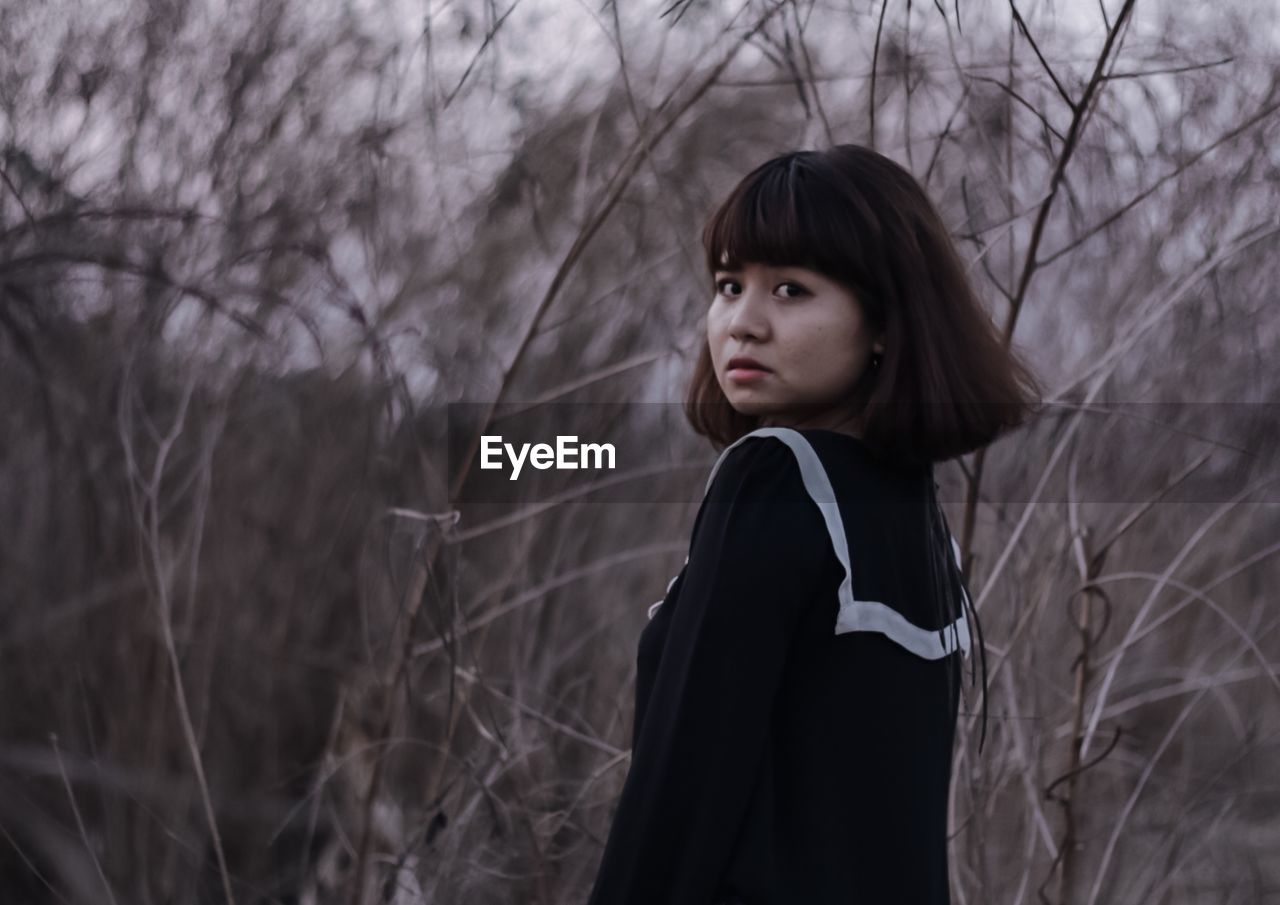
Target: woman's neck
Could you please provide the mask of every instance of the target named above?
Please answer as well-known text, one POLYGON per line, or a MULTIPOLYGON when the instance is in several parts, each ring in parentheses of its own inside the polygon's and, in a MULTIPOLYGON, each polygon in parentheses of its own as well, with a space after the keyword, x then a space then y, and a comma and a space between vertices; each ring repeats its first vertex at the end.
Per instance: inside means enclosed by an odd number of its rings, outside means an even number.
POLYGON ((816 415, 801 417, 783 415, 775 417, 762 417, 759 426, 789 427, 794 429, 815 428, 846 434, 862 440, 861 419, 855 414, 842 414, 825 412, 816 415))

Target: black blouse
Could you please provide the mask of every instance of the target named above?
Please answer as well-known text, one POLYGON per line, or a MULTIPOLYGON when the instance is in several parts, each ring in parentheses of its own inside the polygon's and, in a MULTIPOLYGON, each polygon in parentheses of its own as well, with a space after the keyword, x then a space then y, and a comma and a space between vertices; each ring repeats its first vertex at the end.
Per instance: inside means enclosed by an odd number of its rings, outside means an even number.
POLYGON ((969 651, 968 621, 962 615, 948 623, 939 614, 930 571, 932 468, 902 469, 880 462, 858 438, 821 429, 761 428, 726 447, 715 464, 692 533, 689 555, 638 638, 632 758, 588 905, 713 905, 724 900, 753 905, 944 905, 948 902, 947 807, 961 652, 969 651))

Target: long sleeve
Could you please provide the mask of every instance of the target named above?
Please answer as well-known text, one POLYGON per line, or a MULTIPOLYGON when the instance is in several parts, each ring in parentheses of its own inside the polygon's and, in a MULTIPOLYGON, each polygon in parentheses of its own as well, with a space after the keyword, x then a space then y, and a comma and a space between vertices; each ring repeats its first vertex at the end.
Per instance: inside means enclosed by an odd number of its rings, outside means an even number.
POLYGON ((633 746, 632 759, 588 905, 709 905, 728 864, 769 744, 773 706, 803 605, 815 596, 831 556, 831 545, 817 504, 806 493, 795 458, 785 444, 771 438, 750 438, 726 454, 698 513, 690 549, 664 643, 633 746))

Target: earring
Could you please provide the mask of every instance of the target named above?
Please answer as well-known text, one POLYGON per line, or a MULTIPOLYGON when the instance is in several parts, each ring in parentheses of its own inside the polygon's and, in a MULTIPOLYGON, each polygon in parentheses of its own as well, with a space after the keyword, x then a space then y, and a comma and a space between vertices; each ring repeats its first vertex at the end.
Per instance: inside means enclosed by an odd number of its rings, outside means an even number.
POLYGON ((873 353, 871 360, 871 366, 872 370, 877 370, 880 364, 882 357, 881 353, 873 353))

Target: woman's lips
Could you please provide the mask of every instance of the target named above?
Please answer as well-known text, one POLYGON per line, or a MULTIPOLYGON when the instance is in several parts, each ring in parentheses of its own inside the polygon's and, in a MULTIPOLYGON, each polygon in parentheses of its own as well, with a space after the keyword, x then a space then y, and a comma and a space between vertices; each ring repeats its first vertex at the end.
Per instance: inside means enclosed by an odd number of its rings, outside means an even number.
POLYGON ((758 380, 772 372, 761 369, 745 367, 736 367, 728 370, 726 375, 728 379, 740 382, 746 382, 758 380))

